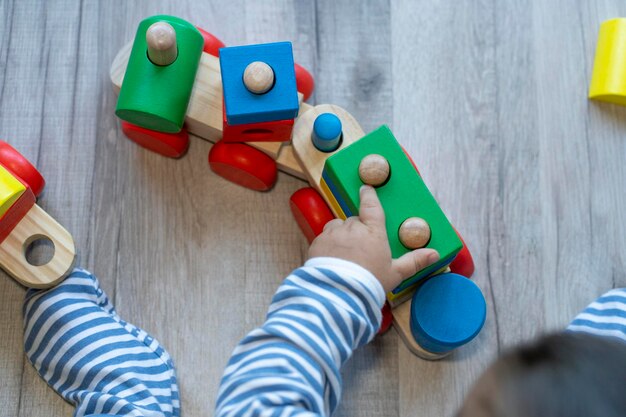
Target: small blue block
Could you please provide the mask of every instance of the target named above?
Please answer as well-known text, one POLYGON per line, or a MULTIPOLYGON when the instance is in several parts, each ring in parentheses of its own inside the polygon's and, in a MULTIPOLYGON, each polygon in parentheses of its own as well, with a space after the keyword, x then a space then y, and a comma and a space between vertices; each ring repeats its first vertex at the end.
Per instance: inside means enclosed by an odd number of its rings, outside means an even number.
POLYGON ((339 118, 334 113, 323 113, 317 117, 314 123, 311 138, 314 145, 317 149, 323 152, 331 152, 335 150, 339 147, 342 134, 342 124, 339 118))
POLYGON ((418 344, 426 350, 435 353, 445 353, 457 348, 471 341, 480 331, 484 324, 486 316, 486 303, 482 292, 474 282, 460 275, 452 273, 445 273, 431 278, 418 288, 412 299, 410 325, 412 334, 418 344))
POLYGON ((297 117, 299 106, 292 49, 291 42, 273 43, 220 48, 220 64, 226 115, 228 125, 237 125, 272 121, 293 119, 297 117), (263 94, 254 94, 247 89, 243 81, 243 76, 246 66, 255 61, 265 62, 274 70, 275 83, 271 90, 263 94))

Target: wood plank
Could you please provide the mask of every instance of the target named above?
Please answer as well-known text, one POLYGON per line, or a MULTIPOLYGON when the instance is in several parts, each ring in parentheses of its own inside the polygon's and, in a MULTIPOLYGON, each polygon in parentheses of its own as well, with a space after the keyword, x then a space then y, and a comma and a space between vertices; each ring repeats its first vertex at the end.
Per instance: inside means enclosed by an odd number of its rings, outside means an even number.
MULTIPOLYGON (((203 416, 212 409, 223 367, 238 338, 245 333, 244 323, 236 319, 240 307, 225 296, 242 283, 241 252, 237 222, 246 228, 245 214, 249 207, 242 189, 221 179, 210 171, 207 162, 210 143, 192 139, 188 154, 182 160, 170 160, 140 148, 126 139, 118 129, 114 111, 116 99, 111 93, 106 98, 102 111, 112 135, 104 151, 108 154, 98 168, 103 179, 109 174, 109 187, 115 191, 117 204, 112 205, 103 187, 94 210, 102 213, 103 219, 95 223, 100 233, 110 234, 110 240, 99 245, 98 254, 103 257, 102 269, 115 278, 115 301, 120 315, 150 332, 168 349, 176 364, 185 416, 203 416), (107 230, 107 217, 116 224, 113 233, 107 230), (224 322, 224 312, 234 319, 224 322), (204 381, 199 386, 193 381, 204 381)), ((243 26, 223 24, 242 11, 243 2, 235 1, 219 6, 214 3, 189 1, 174 4, 162 1, 157 2, 125 3, 118 9, 106 8, 106 21, 113 31, 120 32, 117 45, 113 40, 107 54, 110 60, 103 59, 102 70, 107 69, 118 48, 134 36, 137 23, 146 16, 164 11, 181 17, 195 23, 230 44, 245 36, 243 26), (126 22, 123 28, 112 28, 118 20, 126 22)))
MULTIPOLYGON (((493 3, 475 2, 443 2, 424 4, 417 8, 407 1, 392 2, 392 37, 393 131, 412 156, 429 188, 450 220, 464 236, 474 257, 477 272, 474 278, 485 294, 488 303, 487 322, 478 338, 440 361, 430 362, 417 360, 404 346, 399 350, 399 403, 401 416, 454 415, 469 386, 497 352, 498 343, 493 301, 490 297, 490 268, 495 256, 488 253, 491 241, 485 232, 490 228, 494 202, 497 160, 492 150, 498 143, 495 121, 495 76, 493 3), (416 374, 424 383, 416 383, 416 374)), ((510 284, 510 276, 501 282, 510 284)))
MULTIPOLYGON (((625 175, 623 156, 626 109, 585 100, 599 22, 626 13, 626 4, 618 0, 578 2, 477 2, 448 0, 417 6, 411 2, 365 2, 358 9, 348 2, 244 1, 109 1, 92 5, 71 0, 54 2, 0 1, 0 135, 39 167, 49 183, 39 204, 73 234, 81 256, 78 264, 94 271, 124 318, 151 331, 173 355, 177 363, 185 416, 201 416, 211 411, 224 364, 241 336, 263 320, 270 299, 281 278, 305 259, 307 246, 289 213, 288 198, 303 183, 284 174, 270 193, 255 193, 230 184, 210 172, 205 159, 211 144, 193 139, 188 157, 172 161, 141 149, 122 136, 113 113, 116 100, 106 75, 117 50, 132 37, 141 18, 158 13, 175 14, 198 24, 231 45, 292 39, 296 59, 316 76, 315 102, 338 104, 353 114, 366 132, 388 122, 397 137, 408 148, 446 213, 464 236, 476 260, 476 281, 488 297, 487 325, 476 341, 439 362, 425 362, 412 355, 392 332, 359 351, 344 370, 344 397, 337 415, 390 416, 452 415, 471 383, 498 351, 549 329, 561 328, 577 311, 609 287, 626 286, 625 175), (234 293, 242 302, 234 303, 225 295, 234 293)), ((24 289, 0 272, 0 404, 0 417, 70 416, 73 409, 43 383, 23 356, 21 307, 24 289)))
MULTIPOLYGON (((96 44, 97 13, 89 8, 81 8, 80 2, 68 0, 52 4, 13 2, 6 3, 7 13, 2 14, 6 24, 1 25, 6 44, 1 47, 3 59, 0 93, 0 135, 15 147, 36 165, 49 182, 40 205, 73 235, 78 247, 85 247, 89 240, 90 208, 98 115, 99 97, 97 85, 100 74, 96 64, 98 60, 96 44), (39 24, 25 24, 35 21, 39 24)), ((1 304, 8 303, 16 309, 3 325, 3 335, 16 338, 10 344, 16 349, 14 365, 20 369, 10 371, 12 378, 7 378, 4 370, 0 376, 9 388, 0 390, 0 403, 8 405, 0 410, 1 416, 52 416, 69 415, 72 409, 43 383, 23 357, 21 306, 24 290, 15 285, 3 272, 0 284, 1 304), (18 396, 4 397, 13 393, 13 383, 20 388, 18 396), (10 302, 3 297, 12 297, 10 302)))
MULTIPOLYGON (((315 98, 317 104, 325 103, 338 105, 352 114, 366 133, 383 124, 392 122, 393 112, 391 33, 392 27, 390 12, 391 2, 361 2, 356 8, 353 2, 317 1, 316 12, 317 36, 317 60, 315 64, 316 89, 315 98)), ((399 416, 398 349, 405 349, 393 330, 355 354, 343 371, 344 379, 343 401, 336 415, 387 416, 399 416)), ((420 361, 411 354, 411 361, 420 361)))

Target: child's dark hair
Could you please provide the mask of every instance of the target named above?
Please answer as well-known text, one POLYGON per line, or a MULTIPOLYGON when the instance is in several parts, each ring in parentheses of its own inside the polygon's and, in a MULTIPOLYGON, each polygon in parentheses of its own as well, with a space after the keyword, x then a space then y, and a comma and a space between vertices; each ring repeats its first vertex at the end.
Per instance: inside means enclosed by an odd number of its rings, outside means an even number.
POLYGON ((489 388, 483 389, 476 385, 459 415, 465 417, 483 416, 500 417, 626 417, 626 343, 612 338, 594 336, 582 333, 567 332, 547 336, 529 345, 517 348, 503 355, 485 374, 480 380, 489 388), (470 399, 473 395, 478 398, 470 399), (470 402, 475 403, 468 407, 470 402))

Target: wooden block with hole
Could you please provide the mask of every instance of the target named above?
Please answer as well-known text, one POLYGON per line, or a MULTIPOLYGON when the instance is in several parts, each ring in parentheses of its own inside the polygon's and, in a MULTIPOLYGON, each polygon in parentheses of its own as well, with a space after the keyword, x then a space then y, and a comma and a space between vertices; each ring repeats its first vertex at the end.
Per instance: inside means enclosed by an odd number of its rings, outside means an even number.
POLYGON ((75 248, 72 236, 50 216, 35 203, 35 195, 26 183, 0 164, 0 267, 22 284, 28 287, 39 288, 47 288, 55 285, 63 279, 71 270, 74 264, 75 254, 75 248), (27 259, 27 251, 30 245, 39 240, 51 242, 54 252, 50 260, 42 265, 33 265, 27 259))

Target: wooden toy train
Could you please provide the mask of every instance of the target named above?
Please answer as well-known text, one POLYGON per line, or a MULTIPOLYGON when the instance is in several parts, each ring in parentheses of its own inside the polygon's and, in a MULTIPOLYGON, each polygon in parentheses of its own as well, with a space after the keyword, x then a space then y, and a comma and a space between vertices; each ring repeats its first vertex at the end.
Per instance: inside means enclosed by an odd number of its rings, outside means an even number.
POLYGON ((310 186, 296 192, 289 201, 295 219, 308 240, 312 241, 335 216, 345 218, 358 212, 358 190, 364 182, 375 186, 386 214, 386 224, 393 256, 397 257, 415 248, 428 247, 439 251, 441 260, 407 280, 387 296, 389 303, 383 308, 385 329, 393 320, 400 335, 412 352, 426 359, 440 358, 473 339, 485 322, 486 304, 480 289, 469 279, 474 269, 473 260, 461 238, 451 225, 422 180, 416 167, 385 125, 366 135, 357 122, 346 110, 334 105, 311 106, 304 102, 313 92, 313 78, 305 69, 294 63, 291 44, 287 42, 228 47, 212 35, 177 17, 160 15, 145 19, 139 25, 134 42, 122 48, 112 64, 111 77, 114 87, 119 93, 116 114, 122 121, 122 131, 139 145, 168 157, 180 157, 186 151, 191 133, 215 143, 208 157, 211 170, 230 181, 255 190, 270 190, 276 180, 278 169, 309 182, 310 186))

